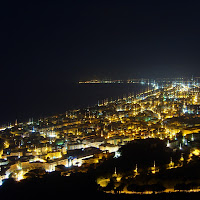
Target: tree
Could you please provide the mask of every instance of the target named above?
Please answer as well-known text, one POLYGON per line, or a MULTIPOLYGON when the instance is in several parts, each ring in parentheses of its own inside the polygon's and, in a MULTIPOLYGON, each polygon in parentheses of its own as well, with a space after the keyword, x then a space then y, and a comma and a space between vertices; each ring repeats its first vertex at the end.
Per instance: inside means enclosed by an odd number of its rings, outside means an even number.
POLYGON ((199 185, 199 184, 196 183, 196 182, 192 182, 188 184, 189 188, 195 190, 193 189, 197 189, 199 185))
POLYGON ((125 183, 121 183, 116 189, 116 192, 119 193, 124 189, 125 185, 125 183))
POLYGON ((161 192, 165 190, 166 188, 160 183, 156 183, 158 184, 154 184, 150 186, 151 190, 152 191, 157 192, 161 192))
POLYGON ((151 165, 154 160, 156 160, 156 163, 159 165, 165 164, 169 162, 170 154, 170 152, 167 152, 166 145, 164 141, 158 139, 154 139, 150 138, 150 139, 143 140, 139 140, 131 142, 126 145, 122 146, 120 150, 122 156, 118 159, 119 161, 120 168, 126 171, 133 169, 136 163, 143 167, 151 165))
POLYGON ((136 191, 137 185, 135 184, 131 184, 127 186, 127 190, 130 191, 136 191))
POLYGON ((114 179, 112 178, 111 177, 110 181, 104 189, 106 191, 110 191, 114 189, 115 185, 114 179))
POLYGON ((179 190, 177 191, 184 190, 190 190, 190 189, 189 185, 188 185, 184 183, 180 183, 182 184, 177 184, 174 186, 174 190, 179 190))

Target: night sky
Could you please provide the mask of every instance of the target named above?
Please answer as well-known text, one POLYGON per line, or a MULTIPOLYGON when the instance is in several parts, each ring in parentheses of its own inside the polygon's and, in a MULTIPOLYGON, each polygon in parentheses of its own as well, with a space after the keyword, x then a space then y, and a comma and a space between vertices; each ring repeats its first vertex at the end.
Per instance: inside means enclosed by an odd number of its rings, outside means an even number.
POLYGON ((8 3, 1 3, 0 9, 1 31, 1 70, 2 78, 7 80, 9 77, 11 83, 17 82, 21 79, 27 79, 31 85, 33 80, 58 81, 65 79, 76 80, 97 77, 102 78, 106 77, 115 78, 141 77, 180 76, 185 76, 199 73, 200 57, 200 3, 176 1, 93 1, 64 1, 60 2, 40 1, 40 4, 33 1, 5 1, 8 3))
POLYGON ((31 1, 2 1, 0 7, 0 23, 1 29, 0 34, 1 60, 0 58, 1 74, 0 82, 2 95, 1 98, 4 102, 6 98, 11 99, 15 96, 29 90, 36 90, 36 88, 57 86, 75 81, 97 78, 103 78, 124 79, 142 77, 152 78, 159 77, 169 77, 200 76, 200 3, 196 1, 110 1, 41 1, 31 1))

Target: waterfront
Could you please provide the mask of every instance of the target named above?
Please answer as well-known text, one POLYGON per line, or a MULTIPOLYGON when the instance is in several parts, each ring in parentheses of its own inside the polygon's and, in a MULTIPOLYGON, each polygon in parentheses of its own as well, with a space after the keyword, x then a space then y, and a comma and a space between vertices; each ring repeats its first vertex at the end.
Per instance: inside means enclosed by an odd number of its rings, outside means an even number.
POLYGON ((26 121, 33 117, 34 118, 46 117, 54 114, 63 113, 68 110, 86 107, 94 105, 103 100, 109 98, 109 101, 111 98, 115 99, 120 98, 131 93, 135 94, 144 90, 144 89, 148 87, 140 84, 104 84, 100 85, 92 84, 88 85, 84 84, 79 84, 75 82, 64 82, 52 83, 47 85, 39 82, 40 83, 35 83, 35 85, 31 87, 27 84, 20 84, 17 91, 13 92, 13 96, 11 99, 8 94, 12 91, 10 87, 7 90, 3 89, 4 96, 1 100, 0 108, 1 112, 0 119, 0 125, 10 123, 14 123, 17 118, 19 122, 26 121))

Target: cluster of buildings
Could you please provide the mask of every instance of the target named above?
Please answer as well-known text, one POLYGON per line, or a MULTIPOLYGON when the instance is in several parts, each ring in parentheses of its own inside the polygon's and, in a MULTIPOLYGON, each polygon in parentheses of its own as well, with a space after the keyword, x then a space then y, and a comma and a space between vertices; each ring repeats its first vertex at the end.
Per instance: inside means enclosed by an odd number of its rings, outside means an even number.
MULTIPOLYGON (((35 169, 43 169, 47 172, 59 170, 66 174, 70 169, 78 168, 85 171, 90 164, 97 165, 103 161, 107 156, 120 156, 118 151, 121 146, 135 139, 158 138, 166 140, 166 146, 173 148, 185 148, 192 142, 199 137, 200 125, 200 120, 198 119, 200 115, 200 90, 198 84, 194 81, 186 81, 181 80, 177 81, 155 83, 153 88, 146 91, 135 96, 131 95, 122 99, 108 101, 104 101, 95 106, 83 109, 67 111, 67 113, 36 120, 31 119, 27 122, 11 124, 0 129, 0 183, 8 177, 12 177, 18 180, 25 178, 28 172, 35 169)), ((155 165, 152 171, 156 171, 155 165)))

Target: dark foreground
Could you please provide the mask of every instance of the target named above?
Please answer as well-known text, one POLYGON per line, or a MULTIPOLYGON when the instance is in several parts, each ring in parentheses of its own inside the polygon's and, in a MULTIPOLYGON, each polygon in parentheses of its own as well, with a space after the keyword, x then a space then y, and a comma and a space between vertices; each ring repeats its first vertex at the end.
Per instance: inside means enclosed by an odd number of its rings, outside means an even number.
POLYGON ((154 199, 160 199, 164 200, 171 199, 169 200, 178 199, 184 200, 189 199, 199 199, 200 193, 185 193, 183 192, 177 193, 146 194, 145 195, 133 194, 115 194, 105 193, 98 190, 98 187, 92 174, 72 174, 70 177, 62 176, 58 173, 51 173, 41 178, 37 177, 35 178, 27 179, 17 183, 12 179, 6 181, 0 189, 0 197, 8 199, 35 199, 71 199, 97 199, 124 200, 124 199, 128 200, 135 199, 140 200, 147 199, 149 200, 154 199))

